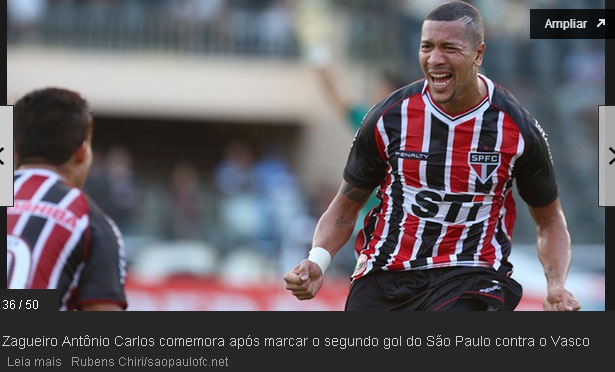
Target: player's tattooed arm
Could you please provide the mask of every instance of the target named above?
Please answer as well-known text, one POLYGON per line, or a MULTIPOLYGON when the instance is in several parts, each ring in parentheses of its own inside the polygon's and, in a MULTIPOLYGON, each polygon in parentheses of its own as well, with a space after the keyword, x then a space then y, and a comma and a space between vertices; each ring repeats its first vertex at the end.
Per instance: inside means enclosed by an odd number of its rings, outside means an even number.
POLYGON ((537 237, 538 255, 542 265, 547 283, 547 296, 543 302, 543 309, 550 311, 566 311, 579 310, 581 306, 572 293, 566 289, 566 278, 571 258, 570 237, 567 228, 566 221, 558 198, 555 201, 548 205, 540 207, 530 207, 529 210, 537 225, 537 237))
POLYGON ((342 213, 335 218, 335 227, 338 228, 350 230, 354 230, 356 220, 358 211, 365 203, 371 195, 372 190, 364 189, 353 186, 344 181, 341 186, 338 194, 346 197, 337 200, 340 205, 345 207, 340 210, 342 213))
POLYGON ((359 188, 351 185, 347 182, 343 182, 340 189, 339 193, 354 201, 362 204, 366 202, 370 196, 373 190, 359 188))
POLYGON ((340 228, 344 228, 353 230, 354 228, 355 222, 352 220, 343 216, 340 217, 336 219, 336 227, 340 228))
POLYGON ((548 282, 550 282, 553 278, 553 267, 554 266, 550 265, 549 266, 545 268, 545 276, 548 282))
POLYGON ((332 257, 351 237, 359 212, 371 194, 371 190, 367 190, 354 187, 344 181, 341 186, 337 194, 319 220, 313 238, 313 246, 324 247, 330 252, 332 257))
POLYGON ((566 278, 571 259, 571 244, 566 222, 559 199, 557 199, 548 205, 540 207, 530 207, 529 211, 536 223, 538 255, 542 265, 548 288, 565 286, 566 278))

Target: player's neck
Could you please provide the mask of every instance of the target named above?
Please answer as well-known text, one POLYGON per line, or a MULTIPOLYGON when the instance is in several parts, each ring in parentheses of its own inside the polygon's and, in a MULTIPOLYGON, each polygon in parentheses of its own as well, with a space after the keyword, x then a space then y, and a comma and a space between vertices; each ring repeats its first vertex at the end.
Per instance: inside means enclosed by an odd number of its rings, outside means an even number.
POLYGON ((456 99, 451 100, 450 102, 442 103, 440 105, 445 112, 450 115, 455 116, 471 110, 484 100, 488 93, 486 82, 477 75, 474 84, 470 84, 464 91, 462 95, 456 99))
POLYGON ((18 170, 39 169, 43 169, 51 171, 59 175, 63 179, 65 183, 72 187, 76 186, 73 181, 73 177, 70 171, 63 165, 56 166, 51 164, 38 162, 23 164, 18 167, 18 170))

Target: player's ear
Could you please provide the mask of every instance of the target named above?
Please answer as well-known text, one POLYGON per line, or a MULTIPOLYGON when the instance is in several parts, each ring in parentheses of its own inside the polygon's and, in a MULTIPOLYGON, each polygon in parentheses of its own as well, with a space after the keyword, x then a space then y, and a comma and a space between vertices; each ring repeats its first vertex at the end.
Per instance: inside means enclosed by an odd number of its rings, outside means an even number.
POLYGON ((482 43, 478 46, 477 46, 475 50, 476 54, 474 61, 474 64, 478 67, 480 67, 482 65, 484 53, 485 51, 485 44, 484 42, 480 42, 482 43))
POLYGON ((79 164, 83 163, 87 158, 87 147, 88 145, 87 140, 84 140, 74 153, 73 157, 76 163, 79 164))

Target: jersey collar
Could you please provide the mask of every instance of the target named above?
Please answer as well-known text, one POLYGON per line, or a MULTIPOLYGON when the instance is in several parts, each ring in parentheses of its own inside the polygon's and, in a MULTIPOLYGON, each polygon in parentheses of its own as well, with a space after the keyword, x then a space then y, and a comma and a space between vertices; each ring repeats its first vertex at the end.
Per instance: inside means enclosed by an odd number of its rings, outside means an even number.
MULTIPOLYGON (((485 83, 487 85, 488 91, 488 98, 490 102, 492 98, 494 90, 494 83, 488 78, 485 75, 478 73, 478 77, 482 79, 485 83)), ((427 79, 424 79, 424 85, 423 83, 422 93, 423 95, 427 93, 428 82, 427 79)))
POLYGON ((428 81, 425 79, 422 90, 423 99, 426 104, 430 107, 432 112, 438 116, 446 122, 454 124, 464 122, 470 118, 476 116, 476 114, 484 112, 484 110, 490 106, 494 90, 494 83, 488 78, 482 74, 478 74, 479 78, 486 84, 488 93, 486 97, 475 106, 457 115, 451 115, 447 113, 434 102, 433 101, 428 90, 428 81))
POLYGON ((20 175, 40 175, 42 176, 58 178, 60 180, 65 183, 66 182, 65 178, 56 172, 53 171, 49 169, 43 168, 27 168, 25 169, 20 169, 15 171, 14 174, 15 176, 20 175))

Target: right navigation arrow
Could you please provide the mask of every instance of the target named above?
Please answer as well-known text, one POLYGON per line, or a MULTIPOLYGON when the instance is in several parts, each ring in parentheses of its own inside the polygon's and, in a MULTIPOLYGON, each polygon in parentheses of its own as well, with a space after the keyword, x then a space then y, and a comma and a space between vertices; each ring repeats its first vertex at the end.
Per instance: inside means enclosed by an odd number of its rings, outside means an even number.
MULTIPOLYGON (((609 165, 611 165, 615 162, 615 158, 613 158, 609 163, 609 165)), ((615 154, 615 150, 611 147, 608 149, 614 154, 615 154)))

